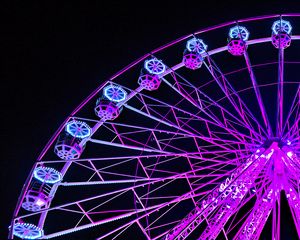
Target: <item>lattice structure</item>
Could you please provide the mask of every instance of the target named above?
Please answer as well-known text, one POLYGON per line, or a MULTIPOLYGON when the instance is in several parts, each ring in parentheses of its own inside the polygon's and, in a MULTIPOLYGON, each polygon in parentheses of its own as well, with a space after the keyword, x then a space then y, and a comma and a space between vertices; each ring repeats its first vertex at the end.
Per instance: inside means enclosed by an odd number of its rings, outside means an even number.
POLYGON ((280 239, 280 211, 282 196, 287 199, 295 232, 295 239, 300 238, 300 83, 297 77, 299 66, 300 36, 299 27, 290 25, 299 22, 300 14, 286 14, 258 17, 225 23, 190 34, 152 51, 121 71, 96 89, 64 122, 42 152, 25 184, 17 205, 10 229, 9 238, 48 239, 60 236, 66 239, 139 239, 153 240, 204 239, 280 239), (229 57, 229 53, 240 56, 236 58, 229 57), (273 231, 263 231, 267 225, 273 231), (283 50, 290 45, 288 52, 283 50))

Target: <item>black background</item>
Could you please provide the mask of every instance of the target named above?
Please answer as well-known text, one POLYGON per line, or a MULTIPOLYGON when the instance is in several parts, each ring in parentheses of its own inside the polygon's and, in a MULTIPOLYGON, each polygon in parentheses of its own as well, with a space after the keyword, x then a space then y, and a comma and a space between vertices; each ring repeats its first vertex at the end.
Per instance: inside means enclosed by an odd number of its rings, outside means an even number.
POLYGON ((1 49, 2 65, 1 76, 1 101, 2 105, 1 120, 2 157, 0 161, 1 171, 1 215, 0 238, 5 240, 8 226, 22 186, 30 170, 38 155, 50 137, 67 116, 90 92, 116 72, 131 62, 155 48, 181 36, 212 25, 227 21, 248 17, 267 14, 300 12, 300 1, 217 1, 213 0, 203 1, 198 1, 173 1, 167 2, 143 1, 127 3, 116 1, 83 1, 79 4, 74 1, 61 1, 56 3, 52 1, 46 1, 42 3, 26 1, 17 3, 11 2, 2 5, 1 49))

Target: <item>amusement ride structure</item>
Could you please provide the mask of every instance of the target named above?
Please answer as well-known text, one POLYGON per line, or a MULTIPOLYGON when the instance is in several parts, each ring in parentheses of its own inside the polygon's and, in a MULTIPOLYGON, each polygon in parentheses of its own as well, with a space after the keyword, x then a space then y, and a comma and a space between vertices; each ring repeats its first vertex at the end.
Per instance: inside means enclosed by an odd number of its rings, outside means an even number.
POLYGON ((165 45, 145 55, 103 83, 74 110, 49 141, 35 163, 25 183, 17 204, 9 230, 9 238, 38 239, 48 239, 61 236, 65 239, 70 239, 80 233, 92 239, 130 239, 135 235, 138 239, 169 240, 197 239, 201 240, 220 239, 259 239, 265 227, 269 226, 272 239, 280 239, 282 198, 286 198, 296 231, 300 240, 300 14, 283 14, 250 18, 225 23, 195 32, 165 45))

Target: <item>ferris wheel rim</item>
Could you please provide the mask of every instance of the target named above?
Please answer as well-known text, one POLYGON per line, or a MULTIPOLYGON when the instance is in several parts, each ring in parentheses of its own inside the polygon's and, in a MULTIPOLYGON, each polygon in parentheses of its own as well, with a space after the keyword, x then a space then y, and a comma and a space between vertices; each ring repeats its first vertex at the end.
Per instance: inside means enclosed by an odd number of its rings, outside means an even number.
MULTIPOLYGON (((82 107, 93 97, 98 93, 102 86, 104 86, 109 82, 114 80, 114 78, 118 75, 114 75, 110 80, 106 81, 100 86, 85 100, 79 105, 65 121, 53 136, 52 138, 55 139, 58 135, 63 129, 66 123, 70 121, 81 108, 82 107)), ((41 154, 38 158, 38 162, 42 162, 43 155, 46 153, 53 142, 51 144, 51 138, 50 140, 45 147, 45 149, 41 152, 41 154), (46 148, 48 146, 49 146, 47 149, 46 148)), ((255 42, 255 39, 252 40, 253 43, 251 44, 256 44, 263 43, 271 40, 269 39, 271 38, 267 38, 266 41, 261 41, 255 42)), ((295 40, 299 40, 300 38, 300 36, 294 36, 291 38, 295 40)), ((278 16, 276 15, 269 15, 264 17, 269 18, 270 18, 278 16)), ((141 58, 142 60, 139 59, 139 62, 147 58, 150 55, 144 55, 147 57, 143 57, 141 58)), ((300 14, 295 14, 297 15, 281 15, 284 16, 300 16, 300 14)), ((239 20, 239 22, 246 22, 246 19, 241 19, 243 20, 239 20)), ((225 48, 222 48, 222 51, 219 52, 221 52, 225 51, 225 48)), ((212 51, 216 50, 214 49, 210 50, 212 51)), ((120 71, 123 73, 123 70, 120 71)), ((214 29, 215 28, 211 29, 214 30, 214 29)), ((128 67, 124 68, 127 69, 127 68, 128 67)), ((252 19, 254 18, 249 18, 252 19)), ((133 65, 128 65, 131 66, 133 65)))

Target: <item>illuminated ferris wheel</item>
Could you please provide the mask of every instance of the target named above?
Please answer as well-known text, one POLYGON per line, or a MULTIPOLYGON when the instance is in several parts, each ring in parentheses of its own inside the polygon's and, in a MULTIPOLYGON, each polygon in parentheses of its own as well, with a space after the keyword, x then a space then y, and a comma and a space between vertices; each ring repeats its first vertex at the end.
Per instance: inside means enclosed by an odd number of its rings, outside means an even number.
POLYGON ((190 34, 163 46, 142 57, 105 82, 81 103, 65 121, 50 140, 35 163, 20 195, 9 231, 9 238, 38 239, 48 239, 61 236, 65 239, 78 239, 79 233, 87 239, 157 239, 164 240, 187 239, 259 239, 265 227, 270 224, 272 239, 280 239, 280 210, 282 198, 287 199, 297 233, 300 239, 300 79, 299 75, 300 59, 300 13, 258 17, 226 23, 190 34))

